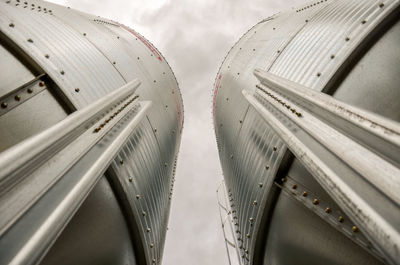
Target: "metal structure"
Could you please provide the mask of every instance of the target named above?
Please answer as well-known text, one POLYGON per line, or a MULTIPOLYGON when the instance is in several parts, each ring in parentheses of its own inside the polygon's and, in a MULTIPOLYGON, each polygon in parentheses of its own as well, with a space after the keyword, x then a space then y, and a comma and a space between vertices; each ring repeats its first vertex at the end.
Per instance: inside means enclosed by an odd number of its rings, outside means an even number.
POLYGON ((183 104, 175 76, 164 58, 152 44, 134 30, 115 22, 42 1, 0 0, 0 236, 0 264, 160 264, 166 233, 177 158, 183 124, 183 104))
POLYGON ((400 100, 400 0, 378 1, 322 0, 308 3, 265 19, 253 27, 234 45, 222 64, 216 79, 213 96, 213 109, 214 125, 229 204, 227 211, 234 225, 235 241, 230 243, 238 248, 240 264, 400 264, 400 100))

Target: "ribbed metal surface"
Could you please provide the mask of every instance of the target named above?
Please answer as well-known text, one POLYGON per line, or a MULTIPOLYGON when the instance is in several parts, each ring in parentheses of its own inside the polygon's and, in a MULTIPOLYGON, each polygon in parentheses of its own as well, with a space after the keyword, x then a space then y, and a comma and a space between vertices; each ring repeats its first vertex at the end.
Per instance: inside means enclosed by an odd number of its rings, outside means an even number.
MULTIPOLYGON (((352 54, 361 47, 365 47, 364 42, 399 5, 399 1, 377 1, 323 0, 314 1, 288 11, 277 14, 262 21, 252 28, 232 47, 221 66, 216 78, 213 94, 213 108, 214 124, 221 164, 223 171, 236 230, 236 238, 243 264, 280 264, 279 258, 283 262, 285 254, 265 257, 260 247, 266 239, 273 212, 278 192, 273 183, 283 177, 290 167, 290 153, 280 137, 261 117, 243 96, 242 89, 252 95, 257 90, 256 86, 260 81, 253 75, 253 71, 258 68, 318 91, 325 91, 343 67, 353 60, 352 54)), ((296 261, 301 265, 302 255, 307 255, 306 245, 305 251, 294 253, 290 262, 296 261)), ((349 248, 361 255, 357 258, 368 257, 357 245, 349 244, 349 248)), ((285 241, 276 242, 276 249, 283 249, 290 244, 290 238, 285 241)), ((329 255, 320 259, 315 258, 314 262, 323 264, 330 259, 329 255)), ((362 91, 352 90, 353 98, 362 96, 362 91)), ((285 218, 299 218, 288 212, 285 218)), ((274 238, 267 237, 273 245, 274 238)), ((293 243, 297 235, 293 234, 293 243)), ((329 237, 328 230, 324 236, 329 237)))
MULTIPOLYGON (((131 223, 128 219, 128 226, 138 226, 130 229, 136 233, 135 238, 140 240, 135 244, 142 244, 144 253, 135 250, 135 255, 143 255, 147 264, 161 264, 177 157, 183 125, 183 103, 175 76, 161 53, 145 38, 138 33, 119 23, 46 2, 38 1, 0 0, 0 29, 12 50, 18 50, 19 60, 24 59, 21 65, 15 64, 14 72, 10 70, 9 74, 0 76, 4 78, 11 75, 18 69, 25 74, 20 77, 30 76, 29 71, 38 71, 46 74, 43 78, 45 93, 54 96, 49 104, 35 96, 10 111, 0 118, 7 119, 4 123, 19 124, 27 114, 22 111, 31 110, 31 115, 41 116, 34 120, 39 129, 31 132, 35 134, 60 120, 50 114, 53 104, 72 111, 81 109, 135 79, 140 80, 140 85, 135 93, 142 100, 152 101, 152 105, 147 114, 116 158, 109 170, 109 179, 114 185, 123 187, 122 193, 115 196, 121 200, 129 199, 122 211, 133 214, 134 219, 131 223), (36 113, 33 107, 26 108, 32 101, 46 109, 36 113), (27 62, 33 64, 26 69, 27 62), (10 121, 15 116, 16 120, 10 121)), ((10 80, 11 87, 7 87, 0 96, 1 100, 15 100, 6 96, 8 92, 16 93, 19 82, 10 80)), ((16 144, 30 135, 24 135, 14 140, 7 148, 16 144)), ((5 52, 10 60, 14 60, 6 49, 5 52)))

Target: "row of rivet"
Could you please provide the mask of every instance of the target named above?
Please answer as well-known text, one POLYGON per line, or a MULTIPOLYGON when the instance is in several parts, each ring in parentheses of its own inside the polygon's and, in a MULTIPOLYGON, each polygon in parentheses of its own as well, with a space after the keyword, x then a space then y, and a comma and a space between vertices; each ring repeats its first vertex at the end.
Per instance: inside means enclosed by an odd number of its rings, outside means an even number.
POLYGON ((296 10, 296 12, 300 12, 310 8, 319 4, 322 4, 323 2, 327 2, 327 0, 322 0, 320 1, 315 3, 307 6, 303 8, 296 10))
MULTIPOLYGON (((289 176, 286 177, 281 179, 281 185, 277 183, 275 183, 275 184, 283 189, 286 189, 291 192, 288 193, 294 195, 294 196, 299 195, 304 198, 307 198, 312 197, 311 201, 313 205, 318 206, 323 204, 326 205, 326 204, 327 203, 322 203, 320 199, 318 199, 318 196, 313 195, 308 191, 306 191, 303 187, 303 192, 299 192, 299 194, 297 194, 298 186, 300 184, 294 182, 289 176)), ((331 207, 327 206, 325 206, 323 210, 326 214, 331 215, 333 211, 331 207)), ((346 222, 343 216, 343 215, 339 213, 337 218, 337 222, 342 223, 346 222)), ((358 233, 359 229, 356 225, 352 225, 351 229, 353 233, 358 233)))
POLYGON ((275 100, 283 106, 287 108, 289 110, 294 114, 299 117, 302 117, 302 115, 301 113, 296 111, 297 110, 293 108, 284 101, 277 97, 271 93, 270 93, 264 89, 259 85, 256 85, 257 88, 275 100))
POLYGON ((100 131, 103 127, 115 117, 129 105, 136 99, 140 96, 137 95, 131 99, 127 102, 111 115, 107 118, 105 119, 103 123, 101 123, 96 129, 95 127, 94 133, 96 133, 100 131))
MULTIPOLYGON (((48 9, 44 7, 43 9, 44 13, 50 12, 48 13, 52 14, 52 10, 48 9)), ((29 4, 27 3, 29 2, 24 1, 23 4, 24 4, 23 8, 27 8, 29 4)), ((20 0, 16 0, 16 2, 15 6, 19 6, 21 2, 20 0)), ((42 10, 41 6, 36 6, 38 10, 38 12, 41 12, 42 10)), ((35 8, 35 4, 31 4, 31 10, 34 10, 35 8)), ((5 2, 8 3, 6 4, 10 4, 12 2, 9 0, 5 2)))

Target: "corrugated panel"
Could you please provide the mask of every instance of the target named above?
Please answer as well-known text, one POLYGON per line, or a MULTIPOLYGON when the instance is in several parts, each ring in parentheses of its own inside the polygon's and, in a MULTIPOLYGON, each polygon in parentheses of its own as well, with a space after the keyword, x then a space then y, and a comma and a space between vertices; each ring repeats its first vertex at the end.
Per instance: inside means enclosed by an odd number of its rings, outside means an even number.
POLYGON ((0 11, 0 24, 2 31, 6 33, 13 41, 35 59, 46 72, 60 87, 73 104, 79 108, 105 95, 115 89, 123 85, 125 82, 118 72, 114 69, 107 59, 88 41, 80 34, 60 21, 49 13, 38 12, 36 9, 24 8, 22 6, 14 7, 8 4, 0 3, 3 5, 0 11), (7 26, 11 22, 15 24, 14 29, 7 26), (80 88, 80 93, 75 92, 75 88, 80 88), (44 55, 49 55, 48 60, 44 55))
POLYGON ((399 5, 398 0, 386 1, 384 6, 380 7, 381 1, 374 0, 356 1, 341 0, 339 1, 333 1, 314 16, 310 16, 307 24, 287 46, 270 69, 270 72, 290 80, 320 91, 347 57, 349 53, 359 45, 359 41, 364 38, 371 28, 381 21, 382 17, 385 17, 393 5, 399 5))
MULTIPOLYGON (((144 240, 144 247, 149 261, 155 259, 157 263, 161 260, 165 237, 168 215, 168 210, 170 206, 169 193, 169 188, 172 181, 171 175, 173 170, 173 157, 168 161, 162 163, 162 155, 152 129, 148 120, 144 120, 132 136, 129 142, 114 161, 113 166, 116 170, 127 195, 129 196, 129 201, 136 214, 137 220, 140 225, 141 236, 144 240)), ((168 152, 173 150, 163 150, 163 152, 168 152)))
POLYGON ((399 1, 376 1, 322 0, 311 2, 297 8, 273 16, 259 23, 249 30, 231 49, 225 59, 217 75, 213 93, 213 107, 214 125, 220 158, 226 184, 234 206, 232 210, 236 211, 238 223, 238 235, 243 241, 243 249, 240 249, 244 264, 252 263, 256 232, 260 214, 264 210, 270 186, 261 183, 263 179, 273 179, 280 164, 285 147, 279 136, 269 129, 243 98, 242 90, 253 91, 259 82, 253 75, 253 71, 257 68, 263 69, 314 89, 322 90, 333 75, 365 37, 392 11, 399 1), (273 156, 273 147, 277 147, 277 156, 273 156), (269 163, 269 170, 264 169, 265 163, 269 163), (263 189, 256 190, 260 182, 263 189), (253 218, 253 227, 248 221, 253 218), (248 233, 251 238, 245 238, 248 233), (257 205, 253 204, 256 199, 257 205))

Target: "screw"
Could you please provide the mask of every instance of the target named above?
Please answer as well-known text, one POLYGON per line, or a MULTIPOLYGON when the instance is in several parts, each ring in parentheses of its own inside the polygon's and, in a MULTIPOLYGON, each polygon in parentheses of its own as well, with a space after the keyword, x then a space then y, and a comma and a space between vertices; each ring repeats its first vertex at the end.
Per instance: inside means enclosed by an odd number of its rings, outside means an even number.
POLYGON ((2 102, 1 104, 1 108, 7 108, 8 105, 7 102, 2 102))
POLYGON ((313 202, 314 205, 318 205, 319 204, 319 200, 318 199, 314 199, 313 202))

